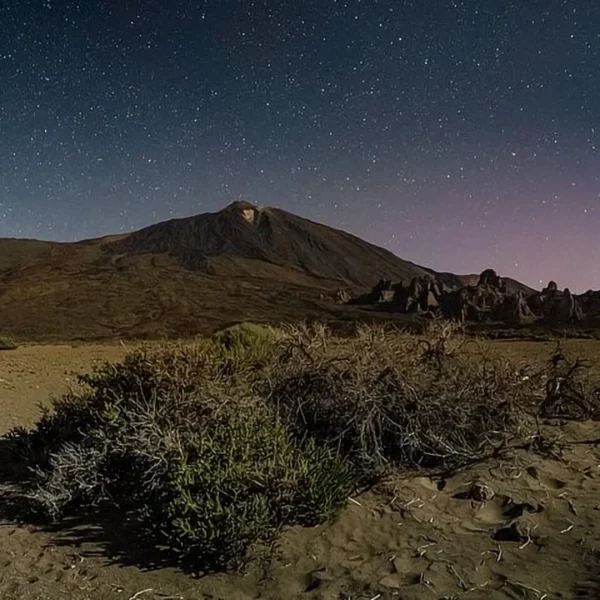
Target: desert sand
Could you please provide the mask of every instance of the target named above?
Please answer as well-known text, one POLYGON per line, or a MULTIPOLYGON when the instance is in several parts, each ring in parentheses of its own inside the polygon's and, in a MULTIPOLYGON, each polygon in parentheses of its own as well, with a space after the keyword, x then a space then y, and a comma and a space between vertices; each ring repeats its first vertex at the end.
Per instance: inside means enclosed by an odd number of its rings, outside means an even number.
MULTIPOLYGON (((197 579, 171 568, 149 568, 149 558, 127 546, 126 537, 113 534, 122 525, 116 521, 103 527, 80 523, 60 523, 50 528, 16 524, 7 513, 0 516, 0 597, 5 600, 28 599, 119 600, 199 599, 247 600, 255 598, 279 600, 299 598, 337 600, 476 598, 507 599, 600 598, 600 563, 597 552, 600 547, 600 472, 599 427, 593 423, 569 423, 559 428, 565 448, 562 460, 521 450, 509 460, 489 462, 447 476, 398 478, 350 500, 348 507, 338 521, 311 529, 293 529, 284 535, 278 557, 266 565, 256 565, 245 575, 220 575, 197 579), (481 502, 465 497, 473 482, 480 482, 493 491, 493 498, 481 502)), ((97 362, 118 360, 136 344, 114 345, 31 345, 0 353, 0 435, 17 425, 31 425, 40 413, 39 405, 77 385, 74 373, 89 371, 97 362)), ((529 342, 496 342, 495 348, 524 360, 550 351, 554 345, 529 342)), ((564 348, 597 360, 600 355, 600 342, 569 341, 564 348)))

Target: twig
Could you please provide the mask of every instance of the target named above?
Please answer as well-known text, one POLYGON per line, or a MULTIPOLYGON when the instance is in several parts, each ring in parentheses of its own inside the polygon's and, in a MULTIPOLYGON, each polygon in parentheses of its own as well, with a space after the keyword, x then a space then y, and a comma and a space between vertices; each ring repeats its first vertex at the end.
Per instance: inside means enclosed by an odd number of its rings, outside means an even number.
POLYGON ((572 530, 575 525, 574 523, 571 523, 571 525, 565 529, 561 530, 560 533, 560 534, 564 534, 572 530))
POLYGON ((515 581, 511 581, 510 584, 527 590, 535 593, 539 596, 541 600, 547 596, 547 594, 543 594, 543 596, 541 591, 537 589, 515 581))
POLYGON ((521 550, 528 546, 531 543, 532 539, 530 534, 531 532, 531 530, 528 526, 527 531, 527 538, 525 542, 520 546, 519 545, 519 550, 521 550))
POLYGON ((454 574, 458 581, 460 586, 464 591, 468 591, 469 587, 468 586, 464 580, 460 575, 452 564, 448 563, 448 569, 454 574))
POLYGON ((134 600, 140 596, 142 595, 153 591, 153 588, 147 588, 136 593, 128 599, 130 600, 134 600))

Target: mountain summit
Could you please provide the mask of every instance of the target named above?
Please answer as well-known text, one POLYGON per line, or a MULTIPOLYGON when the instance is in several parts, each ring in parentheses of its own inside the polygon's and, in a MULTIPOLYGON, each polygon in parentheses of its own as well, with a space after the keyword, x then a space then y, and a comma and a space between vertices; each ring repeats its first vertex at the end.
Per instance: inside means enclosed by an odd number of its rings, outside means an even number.
POLYGON ((260 261, 299 272, 311 277, 336 281, 341 285, 371 286, 380 278, 408 279, 426 274, 426 269, 399 258, 390 252, 345 232, 317 223, 276 208, 262 208, 246 202, 237 201, 218 212, 171 220, 147 227, 105 247, 106 251, 124 255, 159 254, 167 253, 176 259, 180 265, 193 271, 218 274, 219 259, 246 261, 260 261))

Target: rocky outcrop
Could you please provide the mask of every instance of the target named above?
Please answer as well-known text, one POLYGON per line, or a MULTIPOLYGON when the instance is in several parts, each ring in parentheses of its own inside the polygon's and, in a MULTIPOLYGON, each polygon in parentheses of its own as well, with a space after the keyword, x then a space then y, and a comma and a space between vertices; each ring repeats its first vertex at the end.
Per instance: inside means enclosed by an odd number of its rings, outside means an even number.
POLYGON ((413 278, 408 285, 401 284, 394 289, 393 305, 407 313, 419 313, 434 312, 438 311, 442 303, 445 290, 444 286, 432 276, 426 276, 418 278, 413 278))
POLYGON ((356 298, 349 301, 354 304, 358 304, 373 305, 391 303, 394 297, 395 290, 400 284, 394 284, 389 280, 380 279, 371 291, 356 298))
POLYGON ((487 269, 481 273, 477 284, 450 289, 434 277, 428 275, 412 279, 409 283, 394 283, 388 280, 380 280, 372 291, 358 299, 359 303, 384 306, 389 309, 409 314, 436 315, 462 322, 495 322, 515 326, 533 322, 544 322, 550 324, 568 324, 580 322, 585 316, 588 306, 600 314, 600 292, 588 292, 581 298, 574 295, 567 289, 561 291, 553 280, 539 293, 534 293, 527 296, 521 291, 510 291, 505 282, 493 269, 487 269))
POLYGON ((522 292, 509 293, 504 282, 493 270, 489 269, 481 273, 478 284, 474 286, 465 286, 445 296, 442 303, 442 312, 445 317, 462 322, 468 321, 477 322, 502 322, 513 325, 518 324, 523 324, 534 317, 522 292))
POLYGON ((505 289, 506 287, 503 281, 497 274, 493 269, 486 269, 480 274, 479 281, 477 286, 484 286, 484 285, 492 287, 496 289, 505 289))
POLYGON ((497 315, 499 321, 503 322, 509 325, 522 325, 535 319, 535 315, 531 310, 522 292, 504 295, 503 303, 499 308, 497 315))
POLYGON ((600 291, 595 291, 589 290, 582 295, 577 296, 577 300, 583 314, 586 315, 600 315, 600 291))
POLYGON ((529 303, 532 310, 535 314, 539 315, 542 321, 551 324, 570 324, 582 321, 584 317, 584 311, 582 302, 566 288, 562 292, 554 281, 550 281, 540 294, 536 294, 530 298, 529 303))

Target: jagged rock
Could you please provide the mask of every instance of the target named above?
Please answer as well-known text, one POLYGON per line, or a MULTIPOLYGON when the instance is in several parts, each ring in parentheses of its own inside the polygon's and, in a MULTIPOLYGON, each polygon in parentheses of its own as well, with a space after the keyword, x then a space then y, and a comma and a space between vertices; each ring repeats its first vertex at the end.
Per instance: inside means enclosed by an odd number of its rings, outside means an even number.
POLYGON ((531 310, 522 292, 518 292, 514 294, 505 294, 502 305, 499 307, 497 316, 499 321, 501 321, 509 325, 521 325, 535 317, 534 313, 531 310))
POLYGON ((600 316, 600 291, 589 290, 581 295, 577 295, 577 302, 583 319, 594 321, 594 319, 597 323, 600 316))
POLYGON ((444 291, 444 287, 431 276, 424 276, 420 278, 413 278, 408 286, 402 284, 396 287, 393 302, 395 306, 407 313, 419 313, 438 312, 441 304, 444 291))
POLYGON ((581 320, 583 315, 580 307, 576 300, 567 287, 562 293, 557 292, 557 295, 550 304, 550 309, 547 313, 548 320, 552 322, 561 323, 573 323, 581 320))
POLYGON ((389 280, 380 279, 371 291, 351 301, 356 304, 372 304, 387 303, 393 301, 394 293, 396 286, 389 280))
POLYGON ((480 275, 479 279, 478 286, 484 285, 488 285, 499 289, 502 285, 502 279, 497 275, 496 271, 492 269, 485 269, 480 275))
POLYGON ((572 324, 581 321, 584 317, 585 312, 579 299, 572 294, 568 288, 563 291, 559 290, 557 285, 553 280, 538 294, 536 294, 528 299, 528 303, 532 312, 540 316, 543 322, 550 324, 572 324))
POLYGON ((388 280, 381 280, 370 293, 363 296, 355 302, 374 304, 385 304, 391 309, 406 313, 413 313, 422 316, 441 316, 461 322, 487 322, 504 323, 510 326, 517 326, 536 321, 548 323, 574 324, 592 314, 600 321, 600 292, 590 291, 581 296, 574 296, 568 288, 561 292, 553 280, 539 293, 534 293, 527 296, 521 291, 511 292, 505 279, 501 278, 493 269, 486 269, 480 275, 477 285, 468 285, 455 289, 447 289, 443 283, 430 275, 414 278, 409 282, 392 283, 388 280))

